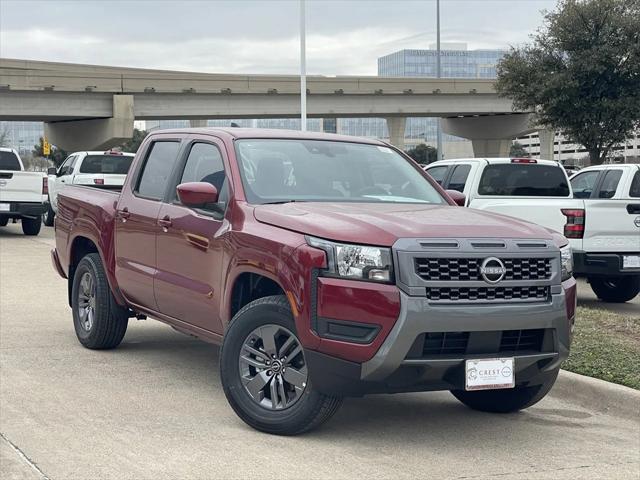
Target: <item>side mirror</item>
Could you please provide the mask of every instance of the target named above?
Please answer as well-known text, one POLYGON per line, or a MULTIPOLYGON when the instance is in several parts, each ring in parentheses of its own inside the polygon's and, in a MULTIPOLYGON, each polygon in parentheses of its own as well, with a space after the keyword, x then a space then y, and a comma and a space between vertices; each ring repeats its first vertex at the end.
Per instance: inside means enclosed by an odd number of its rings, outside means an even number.
POLYGON ((465 206, 466 196, 462 193, 456 190, 446 190, 446 192, 453 201, 459 206, 465 206))
POLYGON ((56 175, 57 171, 56 167, 49 167, 47 170, 47 175, 56 175))
POLYGON ((182 204, 188 207, 201 208, 208 204, 214 204, 218 202, 218 191, 212 184, 205 182, 189 182, 178 185, 176 188, 178 198, 182 204))

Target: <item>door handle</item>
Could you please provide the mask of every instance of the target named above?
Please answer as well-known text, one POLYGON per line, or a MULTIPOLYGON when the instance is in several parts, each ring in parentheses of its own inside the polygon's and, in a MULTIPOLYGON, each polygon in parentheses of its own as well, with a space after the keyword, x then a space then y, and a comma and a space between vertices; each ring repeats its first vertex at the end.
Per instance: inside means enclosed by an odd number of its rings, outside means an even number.
POLYGON ((158 225, 162 227, 163 231, 166 232, 168 231, 168 228, 172 226, 172 222, 170 216, 166 215, 161 219, 157 220, 158 225))
POLYGON ((626 208, 627 208, 627 212, 630 214, 640 214, 640 203, 636 204, 628 204, 626 208))
POLYGON ((116 217, 122 219, 120 220, 124 223, 131 215, 127 207, 125 207, 121 210, 116 210, 116 217))

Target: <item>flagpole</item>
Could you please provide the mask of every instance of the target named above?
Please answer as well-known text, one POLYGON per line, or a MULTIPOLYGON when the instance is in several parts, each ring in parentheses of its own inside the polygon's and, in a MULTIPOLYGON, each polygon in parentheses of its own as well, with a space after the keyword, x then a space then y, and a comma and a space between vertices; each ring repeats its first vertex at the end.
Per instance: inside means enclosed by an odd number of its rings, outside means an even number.
POLYGON ((306 82, 306 23, 305 0, 300 0, 300 95, 301 127, 301 131, 307 131, 307 114, 306 95, 307 91, 306 82))

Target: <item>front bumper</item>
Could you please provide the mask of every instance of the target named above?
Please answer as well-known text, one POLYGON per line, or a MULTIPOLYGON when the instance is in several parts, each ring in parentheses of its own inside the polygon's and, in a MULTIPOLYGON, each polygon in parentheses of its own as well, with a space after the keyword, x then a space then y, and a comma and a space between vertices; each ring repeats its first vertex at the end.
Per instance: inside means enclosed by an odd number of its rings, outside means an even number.
POLYGON ((311 380, 315 388, 324 393, 351 396, 375 393, 465 389, 465 360, 470 359, 505 357, 514 357, 516 385, 534 385, 542 383, 552 376, 569 354, 575 302, 575 282, 572 278, 564 284, 552 286, 551 296, 548 302, 484 305, 433 305, 425 297, 414 297, 400 291, 401 310, 397 321, 376 353, 370 360, 360 363, 350 361, 315 351, 305 352, 311 380), (464 353, 425 355, 422 349, 425 333, 462 332, 469 335, 464 353), (509 351, 501 350, 501 335, 517 330, 542 332, 539 347, 533 350, 509 351))
MULTIPOLYGON (((46 206, 44 203, 32 202, 8 202, 9 206, 9 211, 1 210, 0 212, 0 216, 15 218, 26 217, 36 217, 42 215, 46 210, 46 206)), ((1 202, 6 206, 7 202, 1 202)))
MULTIPOLYGON (((623 269, 623 257, 624 253, 596 253, 574 252, 573 256, 574 268, 574 275, 579 276, 608 276, 631 275, 640 275, 640 268, 635 268, 623 269)), ((638 252, 630 252, 627 254, 638 254, 638 252)))

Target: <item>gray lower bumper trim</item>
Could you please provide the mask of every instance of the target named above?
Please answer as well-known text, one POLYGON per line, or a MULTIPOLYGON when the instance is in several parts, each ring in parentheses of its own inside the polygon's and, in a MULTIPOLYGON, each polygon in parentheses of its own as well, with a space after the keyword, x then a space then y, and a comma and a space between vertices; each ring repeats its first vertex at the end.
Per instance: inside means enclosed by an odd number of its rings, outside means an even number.
POLYGON ((452 365, 459 364, 464 358, 405 360, 407 354, 418 335, 425 332, 470 331, 486 331, 545 328, 555 330, 555 353, 516 356, 516 367, 523 368, 539 360, 552 358, 556 359, 546 366, 545 370, 556 368, 568 356, 570 339, 570 326, 566 316, 565 298, 561 288, 559 293, 552 295, 549 302, 528 304, 472 305, 431 305, 425 297, 412 297, 401 291, 401 310, 397 322, 376 354, 372 359, 362 364, 361 379, 368 381, 381 381, 394 372, 399 366, 411 364, 432 365, 437 364, 443 367, 448 361, 452 365))

